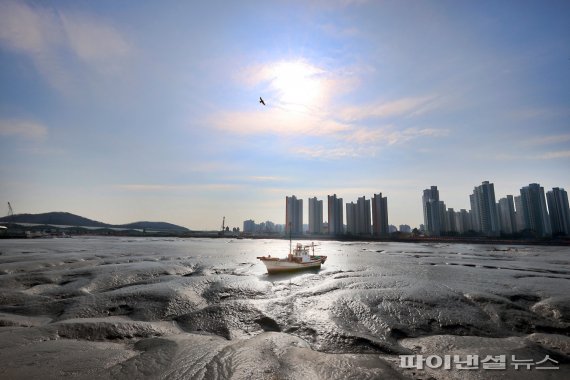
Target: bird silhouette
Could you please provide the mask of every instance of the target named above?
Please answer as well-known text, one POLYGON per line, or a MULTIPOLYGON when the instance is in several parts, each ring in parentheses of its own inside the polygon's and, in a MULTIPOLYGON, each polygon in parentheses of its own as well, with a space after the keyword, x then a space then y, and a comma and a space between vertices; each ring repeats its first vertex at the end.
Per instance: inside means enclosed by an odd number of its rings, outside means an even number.
POLYGON ((260 97, 259 100, 260 98, 259 103, 260 103, 264 105, 265 106, 266 105, 263 99, 260 97))

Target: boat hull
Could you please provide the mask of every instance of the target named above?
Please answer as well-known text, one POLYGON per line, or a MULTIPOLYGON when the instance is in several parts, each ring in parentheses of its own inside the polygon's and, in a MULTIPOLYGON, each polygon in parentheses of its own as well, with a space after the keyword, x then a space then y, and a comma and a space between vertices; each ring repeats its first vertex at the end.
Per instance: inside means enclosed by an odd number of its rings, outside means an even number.
POLYGON ((303 263, 299 263, 283 260, 266 260, 260 259, 265 265, 269 274, 273 274, 280 273, 300 271, 310 269, 320 269, 322 262, 319 260, 303 263))

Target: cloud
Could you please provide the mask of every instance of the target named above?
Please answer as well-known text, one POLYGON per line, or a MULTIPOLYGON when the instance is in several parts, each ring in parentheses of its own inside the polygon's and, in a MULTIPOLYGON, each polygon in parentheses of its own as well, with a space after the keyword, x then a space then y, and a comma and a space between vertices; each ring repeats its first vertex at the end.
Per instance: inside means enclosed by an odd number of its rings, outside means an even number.
POLYGON ((40 123, 34 121, 26 120, 0 120, 0 135, 7 136, 16 136, 28 139, 34 140, 41 139, 46 137, 48 133, 48 128, 44 125, 40 123))
POLYGON ((535 137, 524 142, 525 145, 547 145, 565 142, 570 141, 570 134, 564 134, 560 135, 553 135, 549 136, 535 137))
POLYGON ((356 76, 357 67, 341 68, 330 70, 316 65, 303 58, 282 60, 251 65, 236 71, 234 78, 235 81, 250 88, 255 88, 265 94, 264 98, 274 105, 289 109, 302 107, 312 111, 321 110, 327 106, 333 96, 353 90, 359 82, 356 76))
POLYGON ((321 145, 307 146, 296 146, 292 148, 292 153, 296 155, 300 155, 311 158, 318 159, 339 159, 352 157, 373 156, 377 150, 377 148, 366 146, 350 145, 346 144, 338 147, 329 147, 321 145))
POLYGON ((570 158, 570 150, 566 150, 564 151, 558 151, 548 152, 538 156, 536 157, 543 160, 555 159, 564 158, 570 158))
POLYGON ((130 55, 132 51, 131 47, 116 28, 111 25, 103 23, 87 15, 67 14, 60 14, 61 23, 69 44, 69 48, 75 53, 78 58, 95 69, 101 72, 109 72, 110 67, 115 71, 123 60, 130 55))
POLYGON ((397 116, 414 115, 420 114, 432 109, 436 106, 435 100, 438 99, 434 96, 425 96, 421 97, 410 97, 389 101, 379 101, 365 105, 349 106, 344 108, 339 111, 339 115, 343 120, 350 121, 355 121, 373 118, 385 118, 397 116))
POLYGON ((31 59, 40 75, 52 86, 60 90, 68 90, 72 82, 70 76, 76 66, 71 66, 74 59, 84 64, 82 70, 94 71, 100 74, 107 75, 117 72, 124 64, 125 58, 129 56, 133 49, 117 28, 90 15, 55 11, 49 8, 29 5, 23 2, 7 1, 0 4, 0 43, 3 47, 25 55, 31 59))
POLYGON ((513 119, 519 121, 534 120, 536 119, 541 120, 557 118, 561 118, 570 116, 570 110, 566 107, 525 107, 524 109, 520 109, 508 112, 508 115, 513 119))
POLYGON ((528 155, 530 154, 513 154, 503 153, 494 155, 492 159, 499 160, 513 160, 511 161, 518 160, 548 160, 564 158, 570 158, 570 150, 564 150, 562 151, 553 151, 540 154, 528 155))
POLYGON ((376 129, 356 128, 350 130, 344 133, 333 136, 334 138, 332 146, 317 145, 309 146, 296 146, 291 149, 294 154, 301 155, 312 158, 327 159, 336 159, 352 157, 365 157, 374 156, 383 148, 391 145, 402 144, 421 137, 442 137, 448 135, 448 130, 444 129, 436 129, 426 128, 422 129, 414 128, 409 128, 402 130, 397 130, 391 126, 376 129))
POLYGON ((346 140, 362 144, 380 143, 381 142, 391 145, 406 142, 421 137, 443 137, 448 135, 449 131, 446 129, 440 129, 426 128, 422 129, 416 128, 407 128, 402 130, 398 130, 391 126, 388 127, 372 129, 368 128, 358 128, 345 137, 346 140))
POLYGON ((404 143, 419 137, 439 137, 448 135, 448 130, 428 128, 399 128, 396 118, 415 117, 442 106, 445 99, 436 95, 409 97, 385 101, 377 101, 369 104, 340 107, 335 103, 340 93, 353 91, 360 82, 358 77, 364 69, 357 67, 329 70, 319 67, 304 59, 286 60, 249 66, 239 71, 235 79, 241 84, 251 88, 255 88, 265 94, 266 107, 259 107, 254 111, 230 111, 214 114, 208 123, 218 129, 237 134, 250 135, 270 134, 299 138, 287 149, 294 154, 314 158, 334 158, 368 156, 374 156, 382 146, 404 143), (374 127, 370 124, 381 118, 392 118, 388 126, 374 127), (308 145, 298 142, 314 136, 320 140, 318 144, 308 145), (362 124, 369 124, 365 128, 362 124))
POLYGON ((140 184, 120 184, 111 186, 117 189, 135 192, 149 192, 192 191, 201 191, 232 190, 239 189, 243 185, 235 184, 226 184, 222 183, 216 184, 185 184, 181 185, 175 184, 140 184))
POLYGON ((0 40, 2 44, 14 50, 24 52, 30 54, 36 54, 45 50, 50 46, 55 45, 61 39, 60 30, 54 24, 53 19, 54 15, 37 9, 32 8, 22 2, 7 1, 0 4, 0 40))
POLYGON ((248 179, 257 182, 279 182, 288 181, 289 179, 285 177, 273 176, 250 176, 246 178, 248 179))
POLYGON ((242 112, 228 112, 217 115, 211 120, 212 125, 218 129, 229 131, 238 134, 253 134, 302 135, 321 136, 335 134, 341 131, 346 131, 350 129, 350 126, 321 116, 318 114, 300 109, 271 108, 260 111, 242 112))

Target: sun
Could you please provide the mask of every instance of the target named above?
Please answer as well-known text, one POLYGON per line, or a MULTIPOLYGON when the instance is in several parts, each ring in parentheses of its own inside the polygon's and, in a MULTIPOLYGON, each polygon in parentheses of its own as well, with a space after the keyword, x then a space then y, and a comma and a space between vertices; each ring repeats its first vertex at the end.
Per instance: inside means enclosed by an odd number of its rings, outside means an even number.
POLYGON ((323 75, 324 71, 302 60, 290 61, 279 62, 274 65, 271 71, 271 86, 276 92, 279 99, 284 106, 293 105, 311 107, 316 105, 319 101, 322 95, 323 89, 323 75))

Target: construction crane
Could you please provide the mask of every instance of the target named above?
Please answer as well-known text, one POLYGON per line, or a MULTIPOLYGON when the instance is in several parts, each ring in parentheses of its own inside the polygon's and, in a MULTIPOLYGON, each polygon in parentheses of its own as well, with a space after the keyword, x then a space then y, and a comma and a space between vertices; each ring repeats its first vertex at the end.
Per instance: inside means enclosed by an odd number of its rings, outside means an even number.
POLYGON ((14 215, 12 207, 9 201, 8 204, 8 222, 12 222, 13 221, 13 217, 14 215))
MULTIPOLYGON (((13 210, 11 206, 10 202, 8 202, 8 214, 5 222, 1 222, 1 224, 10 225, 13 221, 13 210)), ((0 232, 1 230, 4 234, 7 228, 6 226, 0 226, 0 232)))
POLYGON ((218 232, 218 236, 224 236, 225 232, 225 215, 223 218, 221 229, 222 230, 218 232))

